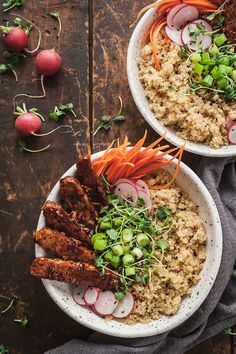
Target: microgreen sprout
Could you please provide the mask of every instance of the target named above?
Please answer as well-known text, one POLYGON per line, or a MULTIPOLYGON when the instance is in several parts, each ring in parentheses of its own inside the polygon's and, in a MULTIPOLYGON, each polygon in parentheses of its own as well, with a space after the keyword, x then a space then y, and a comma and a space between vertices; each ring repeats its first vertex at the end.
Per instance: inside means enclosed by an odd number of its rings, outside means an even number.
POLYGON ((231 328, 228 328, 224 330, 224 334, 227 336, 236 336, 236 332, 233 332, 231 328))
POLYGON ((7 347, 3 345, 0 345, 0 354, 9 354, 10 353, 7 347))
POLYGON ((150 217, 143 199, 139 198, 134 207, 131 200, 125 199, 121 203, 115 195, 109 195, 109 204, 101 209, 97 227, 91 239, 92 244, 95 250, 100 251, 100 255, 96 260, 95 264, 100 270, 101 276, 107 268, 108 270, 116 269, 115 274, 119 275, 122 286, 126 290, 131 283, 136 282, 142 282, 146 285, 151 277, 152 272, 151 270, 153 262, 159 266, 163 266, 162 261, 166 250, 169 244, 167 240, 156 240, 158 236, 167 234, 174 226, 170 211, 164 207, 160 207, 158 211, 158 221, 150 217), (161 261, 155 257, 155 252, 158 248, 161 249, 161 261))
POLYGON ((18 140, 19 151, 21 152, 26 151, 26 152, 35 153, 42 152, 48 149, 49 147, 50 149, 51 144, 50 144, 43 148, 35 150, 30 149, 26 147, 26 143, 22 140, 18 140))
POLYGON ((62 24, 60 14, 59 12, 51 12, 49 15, 54 18, 58 21, 59 28, 57 36, 57 38, 61 35, 62 29, 62 24))
POLYGON ((18 298, 17 296, 13 294, 12 296, 9 304, 5 309, 1 311, 1 314, 3 314, 9 311, 12 306, 13 306, 15 302, 18 298))
POLYGON ((15 7, 18 7, 22 5, 23 4, 23 0, 5 0, 3 3, 3 12, 6 12, 15 7))
POLYGON ((111 122, 114 121, 115 123, 119 123, 124 121, 127 118, 122 114, 123 106, 123 102, 121 97, 119 96, 118 95, 119 105, 119 109, 116 115, 114 116, 106 115, 102 116, 100 125, 98 126, 93 135, 95 136, 101 129, 103 129, 107 131, 111 128, 111 122))
POLYGON ((55 106, 54 111, 49 114, 49 119, 53 120, 57 122, 66 115, 67 112, 73 113, 71 114, 75 117, 76 117, 76 113, 74 111, 74 107, 72 103, 68 103, 66 104, 60 105, 59 107, 55 106))
POLYGON ((24 318, 20 319, 14 319, 14 322, 20 323, 22 326, 23 327, 25 328, 28 324, 29 321, 28 320, 25 316, 24 318))
POLYGON ((4 73, 9 72, 9 71, 13 73, 15 78, 15 81, 18 82, 18 78, 17 74, 15 70, 15 67, 11 64, 0 64, 0 74, 4 73))

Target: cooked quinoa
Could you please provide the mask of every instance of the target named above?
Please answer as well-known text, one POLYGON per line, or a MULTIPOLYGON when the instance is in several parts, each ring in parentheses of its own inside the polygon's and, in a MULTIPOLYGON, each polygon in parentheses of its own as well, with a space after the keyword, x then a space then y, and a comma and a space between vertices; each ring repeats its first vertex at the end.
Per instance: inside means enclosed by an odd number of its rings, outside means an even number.
MULTIPOLYGON (((124 321, 129 324, 142 323, 146 323, 157 319, 163 315, 174 315, 180 307, 183 297, 191 294, 192 286, 198 282, 200 278, 199 274, 202 269, 206 255, 206 234, 202 225, 202 221, 197 212, 197 208, 191 200, 188 195, 183 192, 179 186, 172 184, 171 188, 159 190, 150 190, 153 206, 153 212, 157 211, 159 206, 163 206, 171 211, 173 219, 175 223, 175 228, 169 233, 159 238, 168 240, 169 246, 166 251, 161 265, 157 262, 153 263, 151 280, 147 286, 140 283, 133 285, 130 290, 133 294, 135 298, 135 306, 133 312, 124 321)), ((162 171, 155 176, 147 179, 149 185, 162 184, 166 183, 170 177, 167 173, 162 171)), ((161 252, 156 250, 155 256, 159 261, 161 258, 161 252)))
POLYGON ((226 118, 235 116, 236 112, 236 104, 227 104, 218 94, 211 91, 204 90, 200 90, 195 93, 191 92, 189 84, 189 75, 192 70, 192 66, 191 62, 182 56, 180 47, 173 42, 167 42, 159 35, 157 47, 158 56, 161 63, 161 69, 159 72, 154 66, 152 55, 152 51, 150 43, 144 47, 138 60, 140 79, 143 85, 145 94, 150 103, 150 108, 163 125, 171 129, 181 138, 195 142, 206 144, 213 148, 219 148, 228 144, 226 130, 226 118))

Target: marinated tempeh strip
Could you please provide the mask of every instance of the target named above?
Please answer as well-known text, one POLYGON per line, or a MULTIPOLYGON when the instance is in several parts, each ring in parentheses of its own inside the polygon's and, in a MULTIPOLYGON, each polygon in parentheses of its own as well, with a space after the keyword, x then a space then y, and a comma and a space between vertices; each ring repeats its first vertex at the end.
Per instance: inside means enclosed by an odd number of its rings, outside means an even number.
POLYGON ((107 204, 107 197, 101 182, 97 176, 92 166, 90 158, 80 158, 76 165, 77 167, 77 171, 76 176, 85 190, 86 192, 89 196, 95 207, 98 212, 101 208, 101 207, 107 204))
POLYGON ((60 180, 60 195, 63 200, 68 207, 70 211, 75 211, 77 217, 80 222, 86 225, 89 229, 93 230, 94 228, 95 222, 98 215, 93 205, 82 187, 80 183, 76 178, 68 176, 60 180))
POLYGON ((39 258, 34 259, 32 264, 30 268, 30 272, 33 276, 46 279, 69 283, 76 285, 85 285, 99 288, 102 290, 116 290, 119 284, 119 277, 109 271, 105 271, 105 274, 102 276, 99 275, 99 269, 92 265, 85 263, 78 263, 71 261, 65 261, 58 259, 53 259, 43 258, 39 257, 39 258))
POLYGON ((34 233, 34 241, 42 246, 46 250, 53 252, 57 256, 64 259, 68 260, 79 261, 89 263, 94 263, 96 258, 96 254, 92 251, 83 246, 80 241, 70 237, 67 237, 65 234, 53 229, 44 227, 34 233))
POLYGON ((69 214, 63 209, 61 205, 55 202, 51 201, 47 201, 43 207, 43 213, 45 218, 46 226, 48 226, 56 229, 59 231, 63 232, 67 235, 76 239, 82 240, 80 241, 87 246, 91 246, 91 242, 89 234, 89 229, 85 225, 80 223, 77 219, 73 213, 73 215, 69 214))

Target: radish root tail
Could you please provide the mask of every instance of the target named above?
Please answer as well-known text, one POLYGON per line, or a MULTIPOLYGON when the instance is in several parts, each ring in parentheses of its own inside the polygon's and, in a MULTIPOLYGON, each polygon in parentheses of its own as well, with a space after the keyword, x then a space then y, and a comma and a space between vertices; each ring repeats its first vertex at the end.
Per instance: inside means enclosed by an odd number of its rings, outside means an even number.
POLYGON ((11 12, 10 15, 16 16, 21 18, 25 21, 31 24, 38 32, 38 42, 36 47, 34 48, 36 49, 30 50, 26 48, 24 49, 28 54, 32 54, 36 52, 36 50, 37 52, 40 46, 41 42, 41 40, 42 36, 41 31, 38 26, 34 24, 34 23, 22 16, 18 14, 11 12))
POLYGON ((40 82, 41 80, 41 86, 43 93, 42 95, 37 95, 33 96, 35 95, 22 94, 18 94, 14 96, 13 101, 13 107, 15 112, 16 108, 16 99, 19 97, 26 97, 36 99, 40 99, 46 97, 46 93, 44 85, 44 75, 41 75, 40 82))
POLYGON ((68 133, 73 131, 72 127, 69 125, 63 125, 61 126, 60 126, 50 131, 50 132, 39 134, 32 132, 31 131, 31 135, 37 136, 39 137, 46 136, 51 134, 59 129, 64 128, 69 128, 69 130, 67 130, 64 132, 62 133, 68 133))

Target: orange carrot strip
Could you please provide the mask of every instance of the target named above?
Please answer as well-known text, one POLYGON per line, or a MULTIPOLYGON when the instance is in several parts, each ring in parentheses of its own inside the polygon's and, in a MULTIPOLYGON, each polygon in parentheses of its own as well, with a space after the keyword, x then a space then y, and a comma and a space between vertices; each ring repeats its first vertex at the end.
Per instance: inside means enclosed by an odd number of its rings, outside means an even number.
POLYGON ((138 14, 135 21, 129 26, 132 27, 146 11, 150 9, 155 8, 164 4, 168 3, 172 3, 174 1, 172 0, 157 0, 157 1, 151 4, 144 7, 138 14))
POLYGON ((216 8, 218 7, 210 2, 202 0, 196 0, 198 1, 192 0, 183 0, 183 3, 190 5, 201 6, 208 7, 206 8, 213 9, 218 9, 216 8))
POLYGON ((158 35, 163 26, 167 23, 166 22, 165 19, 162 23, 157 25, 152 31, 152 33, 150 33, 150 38, 153 55, 153 58, 155 66, 157 70, 160 70, 161 68, 157 53, 157 47, 156 49, 158 35))
POLYGON ((149 186, 150 189, 160 190, 161 189, 165 189, 167 188, 173 183, 177 176, 180 168, 181 158, 182 160, 182 153, 183 155, 185 145, 183 146, 182 146, 176 155, 170 159, 170 162, 178 156, 179 156, 177 166, 174 174, 172 178, 167 184, 158 186, 149 186))

